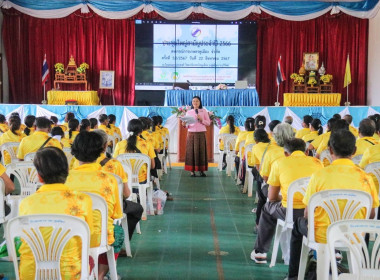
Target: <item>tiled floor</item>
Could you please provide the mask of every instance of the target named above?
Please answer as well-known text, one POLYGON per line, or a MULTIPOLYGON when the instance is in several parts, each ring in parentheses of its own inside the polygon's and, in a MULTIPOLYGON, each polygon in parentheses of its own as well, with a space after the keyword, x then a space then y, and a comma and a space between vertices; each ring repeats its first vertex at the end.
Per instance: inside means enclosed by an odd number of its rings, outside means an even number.
MULTIPOLYGON (((270 268, 266 265, 255 265, 249 257, 255 238, 252 232, 255 216, 250 212, 254 206, 253 199, 240 193, 240 188, 235 185, 231 177, 227 177, 224 172, 218 172, 215 167, 210 169, 206 178, 190 178, 189 173, 178 167, 170 170, 168 175, 164 175, 161 187, 173 194, 174 200, 167 202, 164 211, 164 215, 158 216, 149 216, 147 221, 141 222, 142 235, 135 234, 131 242, 133 258, 121 257, 118 261, 118 272, 123 279, 249 279, 260 280, 283 279, 286 274, 286 267, 280 261, 281 256, 279 253, 279 264, 274 268, 270 268), (216 257, 215 252, 220 252, 216 257)), ((12 264, 1 262, 0 267, 0 273, 4 273, 10 279, 14 278, 12 264)))

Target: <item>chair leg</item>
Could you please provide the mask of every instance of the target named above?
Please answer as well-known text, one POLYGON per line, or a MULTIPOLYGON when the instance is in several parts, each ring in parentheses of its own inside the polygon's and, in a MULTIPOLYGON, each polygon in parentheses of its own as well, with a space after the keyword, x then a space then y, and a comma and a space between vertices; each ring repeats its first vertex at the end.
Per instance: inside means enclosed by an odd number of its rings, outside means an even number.
POLYGON ((318 250, 317 251, 317 280, 322 280, 329 279, 330 258, 330 253, 328 252, 327 245, 322 245, 320 249, 318 250))
POLYGON ((130 242, 129 237, 129 231, 128 227, 127 218, 123 218, 125 219, 122 219, 121 224, 124 231, 124 236, 125 234, 124 240, 124 244, 126 249, 126 253, 128 257, 132 257, 130 242))
POLYGON ((306 270, 308 255, 309 250, 308 245, 307 247, 304 243, 302 244, 301 255, 299 267, 298 276, 298 280, 304 280, 306 270))
POLYGON ((116 264, 113 247, 111 246, 110 245, 110 250, 107 251, 107 257, 109 270, 110 276, 112 280, 117 280, 117 271, 116 264))
POLYGON ((139 186, 139 190, 140 202, 141 206, 142 204, 143 210, 142 219, 145 220, 147 219, 147 208, 146 195, 146 191, 144 187, 143 186, 139 186))
POLYGON ((282 229, 283 229, 282 225, 278 224, 276 226, 276 230, 274 238, 273 248, 272 252, 271 261, 269 267, 274 267, 276 263, 277 256, 280 240, 280 238, 282 234, 282 229))
POLYGON ((136 231, 138 234, 142 234, 140 226, 140 222, 138 222, 136 226, 136 231))
POLYGON ((282 257, 285 265, 289 265, 290 255, 290 242, 292 230, 293 229, 287 228, 288 229, 284 232, 283 233, 280 238, 280 244, 282 253, 282 257))
POLYGON ((249 176, 245 176, 249 178, 248 181, 248 197, 252 197, 253 187, 253 178, 250 174, 249 176))
POLYGON ((247 193, 248 183, 249 177, 246 171, 245 181, 244 179, 244 181, 242 193, 247 193))
POLYGON ((172 169, 171 161, 169 151, 167 151, 167 156, 169 164, 169 168, 172 169))
POLYGON ((98 279, 99 279, 99 275, 98 260, 99 257, 98 254, 92 254, 91 257, 92 257, 94 262, 93 275, 95 275, 95 278, 98 279))
POLYGON ((153 199, 153 188, 151 185, 150 187, 146 189, 147 196, 146 198, 149 203, 150 216, 151 215, 156 215, 154 214, 153 199))

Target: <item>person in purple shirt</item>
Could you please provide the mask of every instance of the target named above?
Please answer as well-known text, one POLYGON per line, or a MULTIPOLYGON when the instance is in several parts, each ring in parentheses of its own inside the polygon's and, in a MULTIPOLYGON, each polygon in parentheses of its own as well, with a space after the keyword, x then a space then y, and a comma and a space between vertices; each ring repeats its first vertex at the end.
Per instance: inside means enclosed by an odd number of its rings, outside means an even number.
POLYGON ((182 122, 183 126, 188 128, 187 140, 186 145, 185 166, 185 170, 190 171, 191 173, 191 177, 196 177, 195 171, 199 171, 201 177, 206 177, 206 174, 204 172, 208 170, 207 152, 206 137, 206 126, 209 126, 211 122, 207 110, 203 109, 200 97, 194 95, 192 102, 191 110, 187 111, 186 116, 189 117, 193 117, 196 121, 195 123, 189 124, 182 122))

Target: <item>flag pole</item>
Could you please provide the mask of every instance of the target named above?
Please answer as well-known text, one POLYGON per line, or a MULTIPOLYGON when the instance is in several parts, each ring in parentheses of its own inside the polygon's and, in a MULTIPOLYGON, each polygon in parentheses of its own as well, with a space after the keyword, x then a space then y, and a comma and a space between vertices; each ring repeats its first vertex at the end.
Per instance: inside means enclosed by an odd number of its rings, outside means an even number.
POLYGON ((277 101, 275 102, 275 106, 280 106, 279 99, 279 84, 277 87, 277 101))
POLYGON ((46 92, 45 87, 46 83, 45 81, 43 88, 43 93, 44 97, 42 98, 44 98, 42 102, 41 103, 45 105, 46 103, 47 105, 46 96, 46 92))
MULTIPOLYGON (((348 106, 350 106, 349 97, 349 84, 347 81, 347 89, 346 100, 345 104, 346 108, 348 106)), ((349 59, 349 53, 347 56, 347 62, 349 59)), ((347 72, 346 74, 345 72, 345 80, 346 78, 347 72)), ((347 65, 346 66, 347 68, 347 65)))

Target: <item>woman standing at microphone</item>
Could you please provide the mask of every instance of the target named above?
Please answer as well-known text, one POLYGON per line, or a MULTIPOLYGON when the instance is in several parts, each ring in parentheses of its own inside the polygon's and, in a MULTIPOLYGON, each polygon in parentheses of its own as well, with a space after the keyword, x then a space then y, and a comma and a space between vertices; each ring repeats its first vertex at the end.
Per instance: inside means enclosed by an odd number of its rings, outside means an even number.
POLYGON ((185 170, 190 171, 191 173, 191 177, 196 177, 195 171, 199 171, 201 177, 206 177, 206 174, 203 172, 208 170, 207 152, 206 137, 206 126, 209 126, 211 122, 208 114, 207 110, 203 109, 200 97, 194 96, 192 100, 192 104, 191 109, 185 115, 195 118, 196 122, 192 124, 187 124, 182 121, 182 125, 187 127, 188 129, 186 148, 185 165, 185 170))

